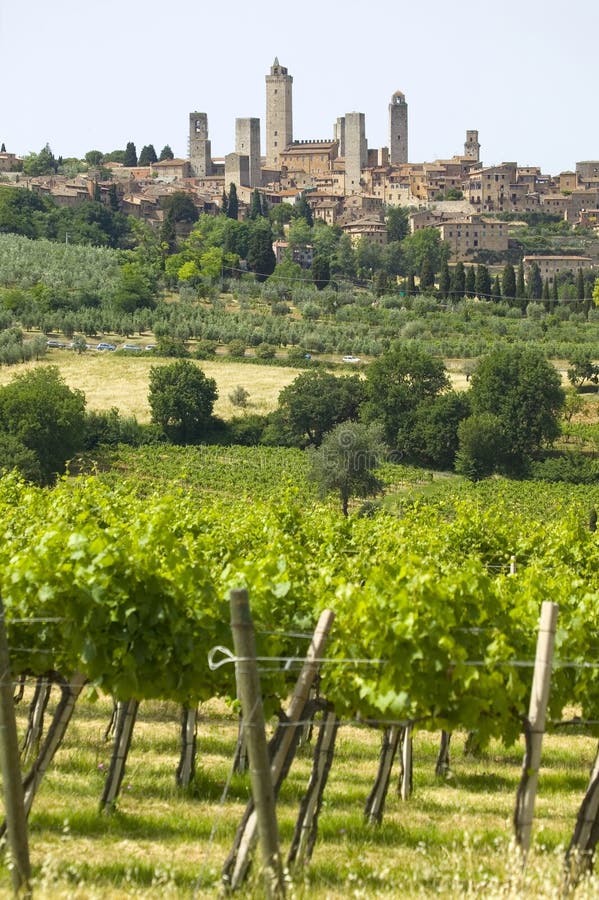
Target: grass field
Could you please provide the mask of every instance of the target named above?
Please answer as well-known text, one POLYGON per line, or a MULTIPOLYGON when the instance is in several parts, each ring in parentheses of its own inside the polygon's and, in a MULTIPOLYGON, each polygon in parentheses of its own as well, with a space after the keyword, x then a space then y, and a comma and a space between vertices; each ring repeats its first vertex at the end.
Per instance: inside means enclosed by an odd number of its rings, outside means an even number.
MULTIPOLYGON (((0 384, 6 384, 14 377, 32 367, 43 365, 57 365, 69 387, 84 390, 88 410, 105 410, 116 407, 123 416, 135 415, 139 422, 145 423, 150 421, 148 398, 149 371, 152 366, 173 363, 172 359, 127 356, 118 354, 90 352, 80 355, 64 350, 52 350, 43 361, 27 363, 20 366, 0 368, 0 384)), ((265 413, 275 408, 280 391, 297 377, 299 370, 291 367, 259 365, 218 359, 198 362, 200 368, 217 382, 218 396, 214 411, 216 415, 226 419, 241 413, 230 401, 228 396, 239 384, 250 393, 247 412, 265 413)))
MULTIPOLYGON (((324 799, 318 838, 310 867, 294 875, 291 896, 301 898, 392 897, 523 897, 528 891, 538 897, 558 897, 564 846, 568 842, 597 742, 581 735, 546 738, 532 850, 525 873, 511 844, 511 819, 520 771, 522 747, 506 750, 497 744, 479 758, 463 757, 463 735, 454 736, 451 778, 439 780, 433 775, 439 735, 416 734, 413 798, 401 803, 393 781, 382 826, 365 826, 361 813, 376 772, 380 732, 343 723, 324 799)), ((228 853, 249 792, 247 775, 231 775, 231 760, 236 734, 236 721, 213 707, 205 709, 198 736, 198 771, 189 792, 177 790, 174 776, 178 751, 178 708, 168 703, 141 705, 118 809, 109 816, 97 810, 111 747, 103 738, 110 711, 109 703, 82 703, 37 798, 30 820, 30 849, 38 898, 217 897, 221 868, 228 853)), ((286 853, 309 770, 309 750, 302 750, 282 789, 278 810, 282 849, 286 853)), ((589 883, 575 894, 579 897, 599 897, 599 882, 589 883)), ((8 872, 0 872, 2 896, 8 896, 8 872)), ((259 886, 242 891, 243 896, 263 896, 259 886)))

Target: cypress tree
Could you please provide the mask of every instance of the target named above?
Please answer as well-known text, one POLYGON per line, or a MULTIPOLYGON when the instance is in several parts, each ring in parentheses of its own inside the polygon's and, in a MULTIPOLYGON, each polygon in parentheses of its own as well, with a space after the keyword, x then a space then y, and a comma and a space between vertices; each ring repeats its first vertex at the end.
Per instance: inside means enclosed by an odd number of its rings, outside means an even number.
POLYGON ((451 278, 448 263, 446 259, 444 259, 441 266, 441 270, 439 278, 439 293, 442 298, 447 298, 450 296, 451 284, 451 278))
POLYGON ((502 275, 502 295, 504 299, 511 303, 515 301, 517 296, 516 287, 516 274, 513 265, 508 262, 504 267, 502 275))
POLYGON ((466 275, 463 262, 459 261, 454 268, 452 275, 451 295, 454 300, 458 300, 463 299, 465 291, 465 283, 466 275))
POLYGON ((262 216, 262 206, 260 194, 257 188, 253 191, 252 195, 249 213, 249 219, 254 220, 262 216))
POLYGON ((228 198, 226 192, 223 187, 223 191, 221 201, 221 211, 226 217, 228 214, 228 198))
POLYGON ((159 161, 172 160, 174 157, 173 151, 168 144, 163 147, 159 157, 159 161))
POLYGON ((552 284, 552 296, 553 300, 557 302, 559 298, 558 289, 558 285, 557 276, 554 275, 553 281, 552 284))
POLYGON ((478 264, 476 268, 475 279, 475 288, 477 296, 481 299, 488 298, 491 292, 491 282, 488 267, 482 264, 478 264))
POLYGON ((549 282, 548 278, 546 278, 543 285, 543 293, 542 297, 544 301, 549 301, 550 299, 550 289, 549 282))
POLYGON ((128 142, 126 146, 123 162, 123 166, 128 167, 137 167, 137 154, 135 144, 132 142, 128 142))
POLYGON ((434 288, 435 280, 435 275, 430 256, 428 253, 423 258, 420 273, 420 288, 422 292, 429 291, 434 288))
POLYGON ((519 302, 521 307, 525 309, 526 294, 526 290, 523 261, 521 259, 518 268, 516 283, 516 298, 519 302))
POLYGON ((150 145, 145 145, 142 149, 139 156, 139 166, 145 166, 150 165, 158 161, 158 158, 154 147, 151 143, 150 145))
POLYGON ((406 292, 408 296, 412 296, 416 293, 416 289, 414 277, 414 273, 410 272, 407 277, 406 292))
POLYGON ((531 267, 528 282, 528 297, 533 300, 538 300, 542 298, 543 290, 543 283, 542 278, 538 264, 534 262, 531 267))
POLYGON ((502 298, 500 278, 498 274, 496 274, 493 283, 492 292, 493 296, 492 298, 495 302, 499 302, 502 298))
POLYGON ((236 220, 238 219, 239 207, 235 183, 231 182, 229 192, 227 210, 227 216, 232 219, 236 220))
POLYGON ((475 271, 473 266, 469 266, 466 270, 465 285, 465 295, 470 298, 472 298, 475 296, 476 286, 476 280, 475 271))

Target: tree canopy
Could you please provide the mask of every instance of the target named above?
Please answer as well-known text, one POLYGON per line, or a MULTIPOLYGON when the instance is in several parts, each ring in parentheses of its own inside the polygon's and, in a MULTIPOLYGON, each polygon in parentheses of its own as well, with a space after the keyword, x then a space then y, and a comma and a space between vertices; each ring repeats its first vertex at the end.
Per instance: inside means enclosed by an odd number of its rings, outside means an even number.
POLYGON ((194 443, 206 433, 212 417, 213 406, 218 394, 215 380, 206 376, 192 361, 181 359, 171 364, 151 367, 149 381, 149 401, 153 422, 158 425, 169 438, 177 443, 194 443))
POLYGON ((279 394, 277 420, 290 442, 300 445, 305 444, 319 445, 326 433, 342 422, 357 419, 359 409, 365 395, 365 384, 359 376, 338 376, 319 370, 303 372, 279 394))

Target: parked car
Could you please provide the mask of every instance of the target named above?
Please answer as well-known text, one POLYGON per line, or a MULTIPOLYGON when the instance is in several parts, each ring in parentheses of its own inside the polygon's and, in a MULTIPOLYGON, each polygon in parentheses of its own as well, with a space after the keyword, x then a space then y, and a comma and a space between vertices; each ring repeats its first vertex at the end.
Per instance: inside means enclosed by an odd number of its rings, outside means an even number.
POLYGON ((347 355, 343 356, 342 361, 346 363, 358 363, 362 360, 360 358, 353 355, 347 355))
POLYGON ((141 346, 132 344, 124 344, 120 349, 124 351, 131 352, 141 352, 143 348, 141 346))
POLYGON ((116 350, 116 345, 108 342, 101 342, 96 346, 96 350, 101 351, 112 351, 116 350))

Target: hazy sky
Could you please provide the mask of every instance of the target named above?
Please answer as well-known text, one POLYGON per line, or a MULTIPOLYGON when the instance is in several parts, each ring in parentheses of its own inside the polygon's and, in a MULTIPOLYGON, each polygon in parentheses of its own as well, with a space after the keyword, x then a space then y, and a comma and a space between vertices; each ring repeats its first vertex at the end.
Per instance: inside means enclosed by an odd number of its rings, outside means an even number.
POLYGON ((334 119, 350 111, 364 111, 369 148, 388 145, 388 104, 395 89, 405 93, 409 111, 409 161, 430 161, 462 152, 466 129, 478 129, 482 160, 487 165, 510 160, 554 174, 574 167, 576 160, 599 159, 596 44, 599 27, 599 0, 496 0, 456 0, 407 3, 403 0, 313 2, 179 0, 173 4, 151 0, 51 0, 30 0, 25 10, 13 0, 0 0, 0 58, 3 64, 0 97, 0 139, 8 151, 23 155, 49 144, 56 155, 81 157, 89 150, 112 151, 133 140, 138 151, 151 142, 158 153, 167 142, 177 156, 187 157, 188 112, 207 112, 213 157, 234 151, 235 117, 260 117, 264 154, 265 79, 276 56, 293 77, 294 139, 331 139, 334 119))

